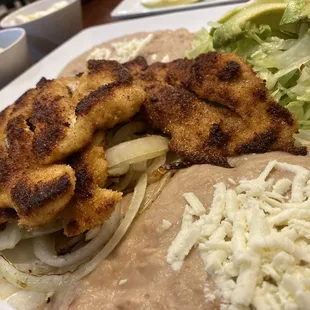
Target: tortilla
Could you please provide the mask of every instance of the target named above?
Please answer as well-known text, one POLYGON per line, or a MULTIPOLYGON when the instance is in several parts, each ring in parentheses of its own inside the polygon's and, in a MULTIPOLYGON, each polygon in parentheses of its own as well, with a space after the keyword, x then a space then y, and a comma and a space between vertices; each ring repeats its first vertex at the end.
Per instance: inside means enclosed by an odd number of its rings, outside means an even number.
POLYGON ((179 29, 174 31, 169 30, 165 31, 158 31, 150 33, 146 32, 141 32, 117 38, 94 47, 73 60, 61 71, 60 76, 72 76, 85 71, 88 56, 97 48, 109 48, 112 52, 111 56, 115 55, 112 44, 119 42, 129 41, 133 39, 138 39, 145 38, 150 34, 154 35, 150 43, 142 49, 139 56, 144 56, 149 64, 150 64, 156 61, 161 61, 165 56, 169 55, 169 60, 173 60, 179 58, 183 58, 186 50, 190 48, 193 37, 192 33, 185 29, 179 29), (151 55, 157 55, 156 59, 151 55))
MULTIPOLYGON (((202 309, 210 310, 219 309, 220 301, 216 297, 215 287, 212 278, 208 277, 197 249, 193 249, 179 272, 173 271, 166 261, 167 250, 173 240, 180 229, 185 205, 183 194, 187 192, 194 192, 208 210, 210 206, 214 190, 213 185, 218 182, 224 182, 228 188, 233 186, 227 179, 231 178, 236 181, 246 178, 250 179, 258 176, 269 161, 276 160, 301 165, 309 169, 309 156, 301 157, 279 152, 267 153, 269 154, 251 155, 231 159, 230 163, 236 168, 230 169, 208 165, 198 165, 179 171, 172 179, 152 206, 144 213, 138 216, 124 238, 113 253, 95 271, 80 281, 74 289, 75 293, 69 309, 89 310, 102 309, 202 309), (163 228, 163 219, 171 222, 172 226, 168 229, 163 228), (205 299, 204 292, 215 298, 205 299)), ((123 206, 128 204, 130 196, 126 196, 122 202, 123 206)))

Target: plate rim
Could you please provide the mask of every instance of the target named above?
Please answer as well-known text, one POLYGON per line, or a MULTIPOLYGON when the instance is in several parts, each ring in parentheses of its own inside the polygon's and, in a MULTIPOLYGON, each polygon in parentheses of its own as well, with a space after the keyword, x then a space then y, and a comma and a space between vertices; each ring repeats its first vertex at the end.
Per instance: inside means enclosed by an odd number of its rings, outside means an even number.
MULTIPOLYGON (((211 8, 211 7, 227 5, 232 4, 239 4, 246 3, 252 0, 204 0, 194 3, 168 7, 164 8, 158 8, 150 9, 143 7, 140 3, 141 11, 135 11, 124 13, 123 14, 121 9, 123 5, 128 2, 132 0, 122 0, 113 10, 110 14, 111 17, 115 19, 121 19, 146 16, 151 16, 159 14, 166 14, 180 11, 193 10, 204 8, 211 8)), ((140 1, 142 0, 135 0, 140 1)))

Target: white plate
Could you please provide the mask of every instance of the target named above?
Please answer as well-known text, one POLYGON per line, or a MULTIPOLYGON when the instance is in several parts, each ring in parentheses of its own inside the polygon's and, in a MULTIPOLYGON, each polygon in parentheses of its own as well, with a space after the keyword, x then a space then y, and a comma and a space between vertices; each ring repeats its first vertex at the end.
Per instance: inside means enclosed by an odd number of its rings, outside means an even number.
MULTIPOLYGON (((215 21, 221 17, 227 11, 233 9, 236 5, 227 5, 229 6, 216 7, 177 13, 173 14, 160 15, 155 17, 151 17, 121 22, 89 28, 81 32, 61 46, 25 72, 0 91, 0 111, 11 104, 28 89, 35 86, 36 84, 43 76, 50 79, 56 77, 68 62, 94 46, 117 37, 141 31, 151 31, 169 29, 173 30, 180 28, 186 28, 191 31, 196 31, 205 26, 207 26, 207 22, 211 21, 215 21)), ((13 309, 0 300, 0 310, 6 310, 13 309)))
POLYGON ((141 4, 141 0, 124 0, 111 12, 111 17, 116 18, 126 18, 138 16, 157 14, 183 10, 196 9, 206 7, 218 6, 228 4, 246 2, 249 0, 202 0, 198 2, 190 4, 178 5, 168 7, 160 8, 152 8, 154 9, 147 8, 141 4))
POLYGON ((8 305, 5 301, 1 300, 0 301, 0 309, 3 310, 15 310, 15 309, 8 305))

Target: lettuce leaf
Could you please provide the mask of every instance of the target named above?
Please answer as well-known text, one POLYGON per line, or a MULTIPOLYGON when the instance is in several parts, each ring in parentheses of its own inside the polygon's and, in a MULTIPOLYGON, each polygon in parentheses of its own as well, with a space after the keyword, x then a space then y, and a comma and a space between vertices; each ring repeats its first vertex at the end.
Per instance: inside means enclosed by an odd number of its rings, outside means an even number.
POLYGON ((192 48, 189 50, 185 52, 185 57, 189 58, 190 59, 194 58, 203 53, 214 50, 213 49, 213 38, 205 28, 202 28, 201 30, 195 33, 194 38, 192 44, 192 48))
POLYGON ((253 27, 251 27, 249 33, 240 39, 234 51, 239 54, 244 56, 261 78, 265 80, 267 88, 271 91, 272 96, 283 106, 289 109, 295 116, 298 121, 301 128, 310 128, 310 67, 307 65, 310 64, 310 32, 301 33, 296 39, 293 35, 285 38, 276 35, 271 32, 266 38, 262 38, 262 32, 253 32, 253 27), (251 48, 249 48, 249 38, 252 38, 251 44, 251 48), (254 40, 257 43, 253 44, 254 40))
MULTIPOLYGON (((268 25, 259 25, 249 22, 245 26, 242 35, 236 40, 228 45, 216 50, 234 52, 244 57, 247 62, 251 64, 260 77, 266 81, 266 85, 275 99, 283 106, 289 109, 296 117, 301 128, 306 129, 310 129, 310 32, 309 27, 310 21, 305 21, 303 12, 303 20, 297 19, 300 24, 296 25, 297 32, 288 32, 287 28, 279 29, 273 29, 268 25)), ((190 58, 194 58, 203 53, 213 50, 212 36, 205 28, 196 33, 191 50, 186 52, 186 57, 190 58)), ((290 0, 286 15, 292 12, 293 2, 302 0, 290 0)))

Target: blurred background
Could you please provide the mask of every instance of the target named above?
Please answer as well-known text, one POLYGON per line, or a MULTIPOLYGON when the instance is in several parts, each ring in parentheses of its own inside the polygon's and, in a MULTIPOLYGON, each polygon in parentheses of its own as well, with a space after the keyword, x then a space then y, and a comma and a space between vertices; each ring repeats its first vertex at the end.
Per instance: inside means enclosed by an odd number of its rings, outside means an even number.
MULTIPOLYGON (((116 21, 111 18, 110 14, 115 7, 122 1, 120 0, 82 0, 83 22, 83 27, 85 28, 96 25, 107 23, 114 21, 116 21)), ((35 2, 35 0, 0 0, 0 20, 8 14, 21 7, 29 3, 35 2)))

